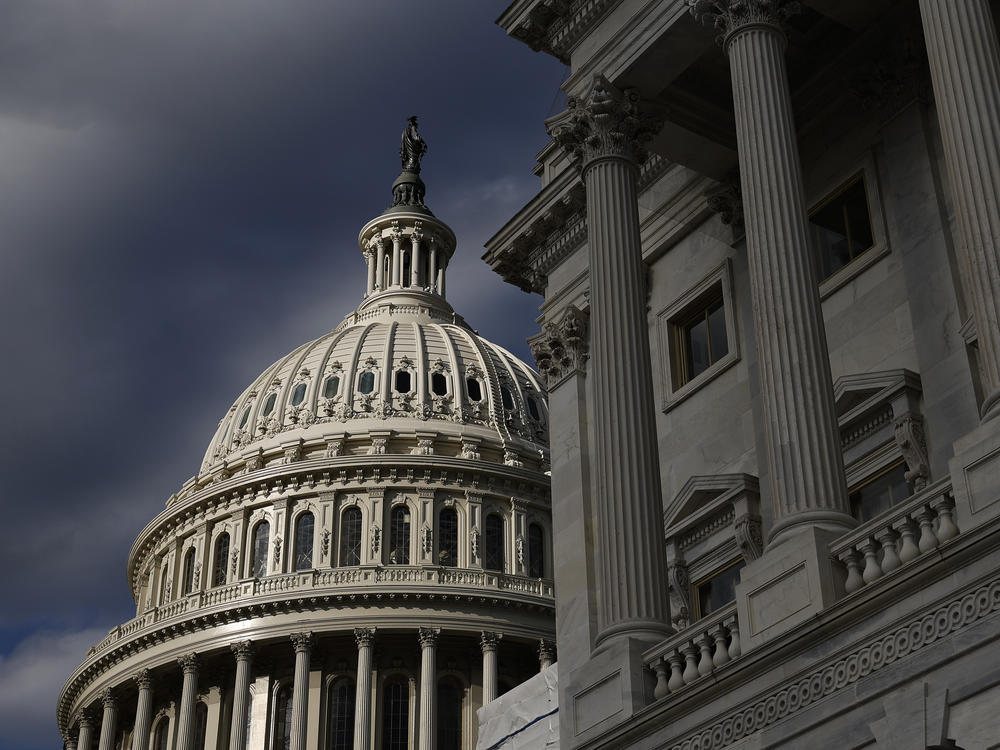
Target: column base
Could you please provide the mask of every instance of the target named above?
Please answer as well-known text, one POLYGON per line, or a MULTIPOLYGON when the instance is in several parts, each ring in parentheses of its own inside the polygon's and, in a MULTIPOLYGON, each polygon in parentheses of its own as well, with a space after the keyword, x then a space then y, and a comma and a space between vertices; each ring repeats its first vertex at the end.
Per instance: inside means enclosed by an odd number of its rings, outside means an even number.
POLYGON ((741 582, 735 587, 742 649, 744 653, 786 632, 797 625, 813 617, 832 604, 843 594, 843 580, 829 553, 829 543, 846 532, 844 528, 831 529, 807 525, 789 526, 769 545, 761 558, 748 564, 742 571, 741 582))
POLYGON ((954 456, 949 462, 956 508, 956 523, 963 533, 1000 515, 1000 419, 994 418, 984 422, 954 443, 954 456))

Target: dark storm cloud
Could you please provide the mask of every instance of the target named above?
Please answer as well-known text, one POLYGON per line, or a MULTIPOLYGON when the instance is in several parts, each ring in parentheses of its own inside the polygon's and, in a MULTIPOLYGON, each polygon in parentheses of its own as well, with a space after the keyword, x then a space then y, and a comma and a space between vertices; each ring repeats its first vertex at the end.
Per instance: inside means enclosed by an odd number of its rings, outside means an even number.
MULTIPOLYGON (((232 400, 270 361, 336 325, 358 303, 364 279, 356 232, 390 202, 389 186, 399 170, 398 138, 407 116, 417 113, 430 148, 424 170, 429 206, 456 230, 460 245, 448 286, 455 305, 485 335, 523 356, 539 301, 503 284, 479 259, 483 243, 537 188, 530 156, 546 142, 542 124, 557 91, 563 68, 506 37, 493 23, 504 1, 157 0, 7 0, 0 9, 0 395, 6 425, 0 433, 5 531, 0 551, 3 605, 0 609, 0 717, 22 715, 18 705, 49 701, 94 634, 134 614, 124 578, 124 561, 136 533, 200 464, 205 445, 232 400), (33 691, 16 690, 34 661, 44 665, 33 691)), ((27 721, 16 741, 0 729, 0 747, 52 746, 57 740, 53 724, 27 721)))

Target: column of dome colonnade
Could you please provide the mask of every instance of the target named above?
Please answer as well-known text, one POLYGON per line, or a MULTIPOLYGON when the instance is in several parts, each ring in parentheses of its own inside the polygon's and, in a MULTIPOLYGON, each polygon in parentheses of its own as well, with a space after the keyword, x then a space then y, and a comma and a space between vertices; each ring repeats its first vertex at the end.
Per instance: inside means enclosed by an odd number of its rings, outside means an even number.
POLYGON ((308 701, 300 699, 308 694, 310 657, 314 641, 312 632, 293 633, 290 637, 294 647, 295 656, 293 684, 293 696, 290 750, 305 750, 306 740, 308 701))
POLYGON ((373 648, 375 633, 375 628, 355 628, 354 633, 358 650, 355 709, 354 750, 369 750, 369 740, 371 736, 371 703, 373 648))
POLYGON ((183 676, 182 691, 179 714, 177 737, 177 750, 193 750, 194 738, 194 717, 200 662, 198 657, 194 652, 178 658, 178 664, 182 667, 183 676))
POLYGON ((1000 414, 1000 56, 996 30, 987 0, 920 0, 919 4, 946 162, 955 204, 960 241, 958 251, 963 280, 976 324, 979 367, 984 399, 981 409, 983 422, 1000 414))
POLYGON ((434 748, 436 743, 435 721, 436 717, 436 673, 437 643, 440 633, 440 628, 428 628, 420 627, 417 632, 421 651, 418 746, 422 749, 434 748))
POLYGON ((251 666, 254 649, 251 641, 246 640, 231 644, 231 649, 236 659, 236 672, 234 682, 233 702, 230 735, 230 750, 245 750, 247 739, 247 713, 249 709, 249 693, 251 678, 251 666))
POLYGON ((114 691, 110 688, 104 690, 101 697, 103 708, 103 713, 99 745, 99 750, 113 750, 114 746, 115 735, 117 731, 118 701, 114 691))
POLYGON ((137 687, 138 691, 132 746, 132 750, 146 750, 152 721, 152 681, 150 669, 141 669, 132 677, 137 687))
POLYGON ((594 425, 594 445, 589 457, 593 473, 598 578, 596 643, 632 637, 653 642, 671 633, 666 580, 666 557, 662 526, 662 507, 649 340, 636 185, 642 142, 653 134, 658 123, 640 106, 637 90, 619 91, 602 76, 596 76, 586 98, 571 99, 569 109, 546 122, 550 134, 574 157, 585 181, 590 282, 590 374, 594 425))
POLYGON ((724 45, 731 71, 748 258, 771 494, 776 519, 769 536, 773 541, 798 525, 825 526, 841 531, 855 525, 850 516, 825 331, 810 240, 801 169, 785 61, 787 41, 781 23, 793 4, 783 0, 756 0, 750 3, 733 0, 688 0, 696 17, 712 20, 724 33, 724 45))
POLYGON ((96 718, 90 709, 85 709, 80 712, 77 750, 92 750, 93 732, 94 726, 96 722, 96 718))
POLYGON ((494 700, 498 695, 497 650, 503 634, 483 631, 481 635, 480 643, 482 652, 482 702, 484 706, 494 700))

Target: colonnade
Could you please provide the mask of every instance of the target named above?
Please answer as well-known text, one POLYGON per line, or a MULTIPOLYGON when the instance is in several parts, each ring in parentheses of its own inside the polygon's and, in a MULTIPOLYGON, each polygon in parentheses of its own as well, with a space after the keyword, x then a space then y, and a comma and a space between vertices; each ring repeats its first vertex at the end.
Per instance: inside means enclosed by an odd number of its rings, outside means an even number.
MULTIPOLYGON (((436 746, 438 645, 442 629, 434 627, 419 627, 416 636, 420 657, 415 748, 430 750, 436 746)), ((376 628, 356 628, 353 633, 357 649, 357 679, 355 683, 353 747, 357 750, 371 750, 374 708, 372 680, 375 671, 374 654, 377 637, 376 628)), ((251 685, 254 680, 253 660, 260 648, 252 640, 242 640, 229 645, 236 666, 232 689, 232 707, 228 738, 228 750, 243 750, 247 747, 251 702, 251 685)), ((308 726, 320 718, 309 713, 309 701, 293 698, 309 694, 310 662, 317 640, 313 632, 299 632, 290 635, 294 662, 289 750, 306 750, 308 726)), ((77 737, 67 739, 68 750, 96 750, 113 750, 119 727, 119 701, 128 688, 120 685, 103 691, 100 698, 103 713, 100 717, 92 707, 85 707, 79 712, 77 737)), ((176 750, 196 750, 195 713, 199 690, 199 680, 206 658, 217 658, 220 654, 214 653, 189 653, 176 660, 183 676, 180 700, 177 710, 176 750)), ((148 750, 153 720, 153 696, 154 680, 150 670, 143 668, 130 677, 137 691, 131 750, 148 750)), ((482 703, 487 703, 499 695, 498 668, 498 646, 504 634, 485 630, 478 635, 482 659, 482 703)), ((544 670, 554 662, 554 645, 543 638, 538 643, 539 667, 544 670)))
POLYGON ((439 251, 439 244, 433 234, 425 234, 417 227, 408 233, 397 227, 384 237, 379 230, 366 246, 364 253, 367 266, 367 295, 390 289, 408 288, 428 291, 445 297, 445 273, 447 265, 447 258, 444 253, 439 251))

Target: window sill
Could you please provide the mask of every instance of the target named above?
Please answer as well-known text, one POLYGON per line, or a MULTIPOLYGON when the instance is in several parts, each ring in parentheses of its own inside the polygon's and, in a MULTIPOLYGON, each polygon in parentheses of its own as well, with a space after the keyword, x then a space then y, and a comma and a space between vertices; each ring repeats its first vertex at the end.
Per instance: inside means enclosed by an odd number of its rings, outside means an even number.
POLYGON ((819 287, 820 298, 823 302, 834 293, 848 284, 884 257, 889 254, 890 250, 887 242, 882 242, 875 245, 841 268, 832 275, 820 282, 819 287))
POLYGON ((739 361, 738 351, 731 351, 699 375, 671 393, 664 401, 662 408, 663 413, 667 413, 712 381, 739 361))

